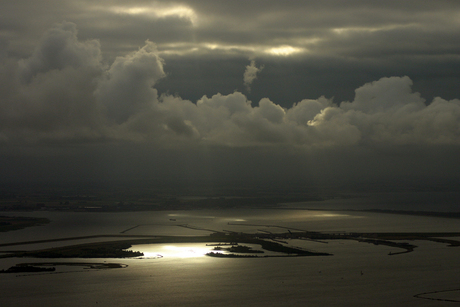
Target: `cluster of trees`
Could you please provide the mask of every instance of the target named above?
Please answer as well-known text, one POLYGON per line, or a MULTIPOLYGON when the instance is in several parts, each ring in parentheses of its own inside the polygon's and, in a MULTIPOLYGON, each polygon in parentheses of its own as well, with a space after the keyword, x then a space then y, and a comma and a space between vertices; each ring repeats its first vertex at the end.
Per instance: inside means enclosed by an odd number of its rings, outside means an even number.
POLYGON ((218 246, 213 249, 216 250, 223 250, 228 251, 234 253, 264 253, 264 251, 258 250, 253 250, 251 247, 242 245, 232 245, 231 247, 227 248, 222 247, 218 246))

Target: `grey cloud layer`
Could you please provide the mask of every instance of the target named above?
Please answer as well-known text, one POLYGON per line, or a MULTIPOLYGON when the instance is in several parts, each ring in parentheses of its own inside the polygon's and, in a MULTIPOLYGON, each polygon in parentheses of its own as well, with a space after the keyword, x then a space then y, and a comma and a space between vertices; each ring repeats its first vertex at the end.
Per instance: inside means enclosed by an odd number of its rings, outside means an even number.
POLYGON ((389 144, 394 145, 460 144, 460 99, 448 100, 437 98, 427 104, 419 94, 412 91, 412 81, 407 77, 390 77, 366 84, 357 89, 354 101, 336 104, 327 98, 306 99, 296 103, 290 108, 284 108, 267 98, 261 99, 257 106, 253 106, 246 96, 238 91, 227 95, 217 94, 210 97, 204 96, 195 103, 175 96, 165 94, 159 95, 154 86, 165 76, 164 63, 153 42, 146 42, 145 46, 124 56, 117 57, 110 66, 104 65, 101 59, 101 46, 97 40, 78 41, 76 26, 71 23, 61 23, 47 31, 30 57, 19 61, 7 60, 3 63, 1 79, 3 99, 0 104, 0 139, 3 143, 58 142, 126 142, 153 143, 161 146, 220 145, 235 147, 261 145, 279 145, 298 146, 307 148, 340 146, 389 144))
POLYGON ((12 42, 10 49, 13 54, 27 54, 26 46, 32 47, 36 37, 53 23, 68 20, 79 24, 84 38, 99 38, 107 42, 106 51, 112 55, 116 50, 137 47, 147 38, 156 42, 160 51, 181 51, 180 45, 186 43, 191 45, 186 49, 199 48, 201 52, 213 52, 205 45, 212 44, 235 48, 246 54, 256 55, 265 49, 285 44, 309 50, 309 54, 329 54, 343 56, 371 56, 377 50, 384 54, 398 52, 446 55, 458 49, 458 40, 451 40, 459 35, 457 17, 460 10, 460 3, 456 1, 386 1, 382 3, 375 1, 268 1, 216 1, 204 0, 182 1, 118 1, 114 0, 98 1, 46 0, 38 2, 31 0, 10 1, 2 0, 0 4, 2 10, 11 12, 3 18, 1 35, 12 42))
POLYGON ((155 43, 160 55, 168 64, 165 69, 170 77, 159 82, 156 88, 161 92, 179 93, 183 97, 196 102, 204 94, 209 96, 219 92, 227 94, 235 90, 244 91, 245 87, 241 81, 241 65, 247 65, 247 59, 254 59, 259 66, 264 65, 265 70, 247 93, 248 98, 255 102, 265 97, 269 97, 285 108, 306 97, 333 96, 339 101, 353 99, 353 90, 364 84, 388 76, 409 76, 414 82, 414 89, 430 100, 439 95, 449 100, 458 97, 458 84, 460 80, 460 29, 458 25, 460 1, 365 1, 359 0, 349 1, 329 0, 285 1, 266 0, 242 1, 187 0, 177 1, 131 1, 105 0, 100 1, 78 0, 20 0, 14 1, 0 0, 0 11, 5 12, 0 21, 0 58, 9 57, 19 59, 29 58, 41 36, 51 25, 66 20, 78 24, 80 40, 85 41, 100 39, 104 65, 111 65, 117 56, 124 56, 143 46, 147 39, 155 43))

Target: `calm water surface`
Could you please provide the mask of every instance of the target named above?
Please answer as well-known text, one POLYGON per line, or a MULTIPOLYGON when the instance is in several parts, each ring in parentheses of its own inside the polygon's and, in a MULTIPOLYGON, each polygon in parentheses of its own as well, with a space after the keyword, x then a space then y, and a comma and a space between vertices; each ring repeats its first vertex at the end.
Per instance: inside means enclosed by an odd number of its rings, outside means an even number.
MULTIPOLYGON (((125 269, 93 270, 57 267, 56 274, 0 274, 1 306, 206 306, 448 306, 453 303, 413 298, 420 293, 460 288, 459 248, 447 247, 443 244, 421 241, 414 242, 418 247, 414 252, 395 256, 387 256, 395 248, 348 241, 330 241, 326 244, 302 240, 291 240, 289 244, 335 255, 322 257, 269 258, 245 259, 240 258, 222 259, 203 256, 210 249, 204 244, 179 244, 137 245, 132 249, 145 251, 148 259, 71 259, 83 262, 117 262, 130 265, 125 269)), ((103 234, 117 234, 122 233, 136 235, 154 234, 191 235, 210 234, 207 230, 193 230, 179 226, 185 224, 205 229, 253 232, 264 230, 275 232, 286 232, 280 226, 316 231, 460 231, 460 220, 357 212, 289 210, 242 210, 210 211, 112 213, 67 213, 51 212, 7 213, 12 215, 48 217, 52 222, 46 225, 0 234, 2 243, 103 234)), ((46 262, 48 259, 1 259, 0 266, 3 269, 20 262, 46 262)), ((459 291, 448 292, 448 298, 460 299, 459 291)), ((46 243, 47 247, 51 245, 75 244, 71 241, 46 243)), ((33 246, 40 249, 40 243, 33 246)), ((441 297, 439 293, 431 296, 441 297)))

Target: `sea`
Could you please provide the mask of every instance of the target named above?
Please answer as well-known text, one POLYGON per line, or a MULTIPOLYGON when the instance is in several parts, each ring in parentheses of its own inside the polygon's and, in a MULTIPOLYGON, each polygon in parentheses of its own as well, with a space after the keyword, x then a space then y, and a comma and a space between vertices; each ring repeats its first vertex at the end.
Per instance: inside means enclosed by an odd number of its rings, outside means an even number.
MULTIPOLYGON (((77 263, 121 263, 127 267, 106 269, 90 269, 86 266, 57 265, 55 272, 0 274, 1 306, 279 306, 449 306, 460 301, 460 247, 450 247, 446 244, 419 240, 406 242, 417 246, 413 252, 396 255, 388 255, 401 250, 394 247, 359 242, 352 240, 338 240, 316 241, 287 239, 284 244, 333 255, 327 256, 239 258, 216 258, 205 255, 213 249, 205 243, 170 243, 133 245, 130 249, 143 252, 145 257, 111 259, 58 259, 8 258, 0 259, 0 269, 6 269, 18 263, 72 262, 77 263)), ((213 231, 229 231, 251 233, 283 233, 287 229, 338 233, 346 232, 460 232, 460 219, 332 209, 347 200, 333 200, 327 203, 285 204, 281 208, 131 212, 2 212, 1 215, 43 217, 50 219, 50 224, 1 233, 1 244, 23 242, 28 243, 0 247, 0 253, 12 250, 30 250, 101 241, 116 240, 121 238, 96 237, 74 240, 68 238, 104 235, 130 235, 134 236, 159 235, 195 236, 209 234, 213 231), (63 239, 59 241, 37 243, 29 242, 49 239, 63 239)))

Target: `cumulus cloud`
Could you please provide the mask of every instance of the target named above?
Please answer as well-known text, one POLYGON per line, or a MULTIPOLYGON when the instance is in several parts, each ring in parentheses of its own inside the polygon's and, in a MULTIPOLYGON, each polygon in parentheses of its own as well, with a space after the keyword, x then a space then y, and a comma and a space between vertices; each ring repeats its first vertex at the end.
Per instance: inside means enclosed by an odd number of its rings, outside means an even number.
POLYGON ((381 144, 401 145, 434 144, 460 144, 460 106, 458 100, 447 101, 437 97, 431 104, 426 105, 418 93, 411 92, 412 81, 407 77, 391 77, 367 84, 356 90, 356 99, 351 102, 344 102, 338 105, 323 97, 313 100, 303 100, 287 110, 266 98, 262 99, 257 106, 253 107, 248 99, 241 93, 237 92, 227 95, 218 94, 211 97, 204 96, 196 104, 178 97, 162 96, 149 116, 137 117, 133 118, 131 123, 156 119, 156 128, 159 124, 163 129, 155 129, 155 133, 168 133, 169 137, 185 137, 200 142, 234 146, 244 146, 278 144, 311 147, 381 144))
POLYGON ((114 120, 118 123, 123 123, 133 114, 149 108, 157 99, 157 92, 153 87, 157 81, 165 76, 163 69, 163 61, 159 56, 155 45, 151 42, 147 41, 144 47, 123 57, 117 57, 106 74, 106 78, 99 83, 98 89, 96 95, 99 100, 104 104, 107 109, 108 117, 114 120))
POLYGON ((38 46, 33 53, 28 59, 19 61, 19 76, 23 82, 30 82, 33 77, 40 73, 45 73, 51 70, 60 70, 66 67, 72 67, 76 69, 81 67, 90 66, 98 66, 101 59, 101 55, 100 44, 98 40, 91 40, 84 42, 79 42, 77 36, 77 29, 75 23, 64 22, 57 24, 46 32, 43 36, 38 46))
POLYGON ((430 104, 426 105, 425 100, 417 93, 411 92, 412 81, 407 77, 391 77, 367 84, 356 90, 355 100, 351 103, 347 102, 341 103, 340 108, 343 112, 342 116, 346 121, 359 129, 362 134, 362 142, 373 142, 399 144, 460 144, 460 124, 458 115, 460 114, 460 100, 456 99, 449 101, 436 97, 430 104))
MULTIPOLYGON (((312 148, 341 146, 394 145, 460 145, 460 99, 446 100, 438 97, 428 104, 420 95, 412 90, 412 81, 408 76, 384 78, 357 88, 354 100, 338 103, 324 97, 302 100, 285 109, 268 98, 262 98, 255 107, 241 92, 204 96, 195 102, 167 94, 159 95, 154 87, 160 79, 165 77, 164 64, 154 44, 148 41, 138 50, 121 57, 117 57, 109 68, 102 64, 99 42, 94 40, 83 42, 78 41, 76 26, 71 23, 61 23, 47 31, 30 57, 15 63, 8 61, 2 64, 0 88, 3 99, 0 103, 0 143, 53 141, 58 142, 125 142, 154 143, 161 146, 215 145, 237 147, 264 145, 312 148)), ((250 85, 260 71, 252 60, 245 73, 245 84, 250 85)))
POLYGON ((0 125, 1 133, 12 143, 20 141, 33 142, 50 139, 64 141, 80 139, 85 140, 103 137, 104 119, 101 115, 100 108, 95 99, 93 94, 96 89, 95 81, 100 76, 102 68, 100 61, 100 47, 98 41, 79 42, 77 38, 77 32, 74 24, 65 22, 57 25, 45 33, 38 46, 30 57, 15 63, 11 60, 4 61, 0 70, 2 100, 0 102, 0 125))
POLYGON ((250 64, 251 65, 246 66, 246 70, 245 70, 243 78, 244 84, 248 92, 252 91, 251 90, 251 86, 253 82, 257 77, 257 74, 263 70, 264 66, 257 67, 255 62, 253 59, 250 64))

